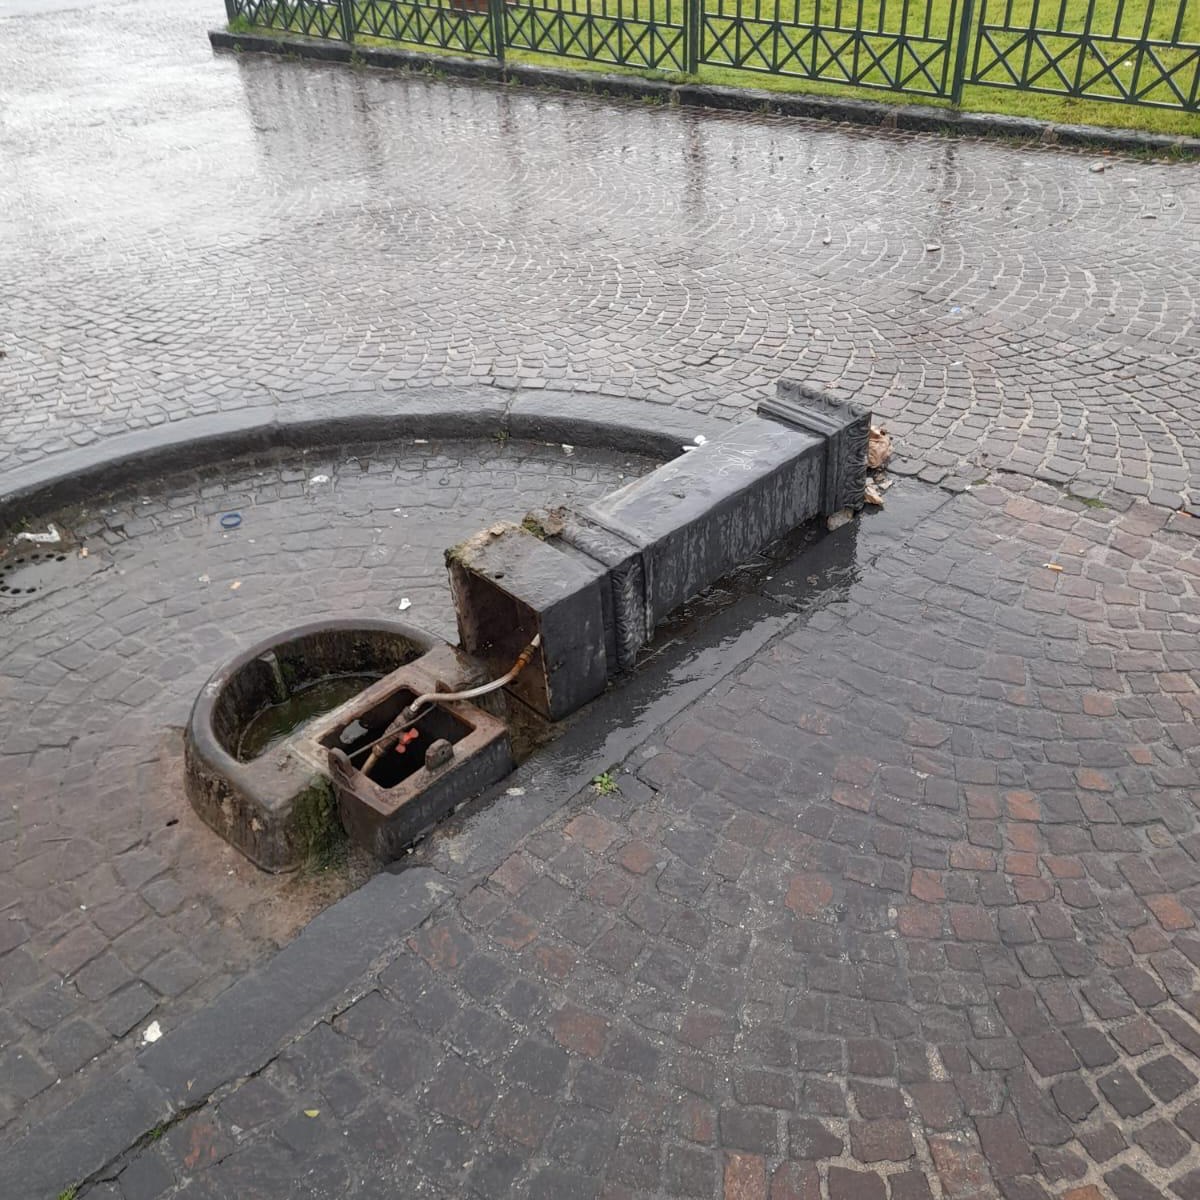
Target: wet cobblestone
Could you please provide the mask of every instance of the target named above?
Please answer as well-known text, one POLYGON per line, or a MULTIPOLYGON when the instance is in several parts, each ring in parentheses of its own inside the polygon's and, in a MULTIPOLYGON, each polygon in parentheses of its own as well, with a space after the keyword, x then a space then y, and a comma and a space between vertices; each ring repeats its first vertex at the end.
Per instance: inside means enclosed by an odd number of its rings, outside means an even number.
POLYGON ((833 596, 623 763, 613 796, 588 789, 461 899, 440 909, 348 1005, 293 1042, 254 1080, 192 1115, 127 1168, 155 1172, 154 1196, 492 1196, 641 1198, 1124 1200, 1191 1196, 1200 1152, 1200 939, 1200 827, 1197 823, 1199 564, 1196 539, 1165 527, 1161 509, 1092 509, 1012 479, 948 501, 904 537, 861 556, 833 596))
POLYGON ((7 301, 0 340, 0 465, 30 462, 131 429, 205 413, 324 397, 432 386, 563 387, 735 416, 792 373, 869 402, 902 438, 907 469, 928 479, 977 477, 981 460, 1074 486, 1200 505, 1200 456, 1193 382, 1200 343, 1194 263, 1200 255, 1200 178, 1195 167, 1112 160, 1101 174, 1086 155, 644 106, 211 53, 203 32, 223 18, 220 6, 155 0, 6 20, 1 139, 11 169, 0 180, 0 270, 7 301), (78 87, 78 55, 87 56, 89 85, 78 87), (61 162, 73 163, 72 187, 62 188, 61 162))
POLYGON ((127 1054, 150 1019, 167 1029, 280 944, 371 867, 355 862, 348 870, 280 878, 260 872, 198 822, 182 794, 181 730, 204 679, 242 647, 294 623, 331 616, 391 616, 452 639, 455 630, 441 554, 488 518, 520 518, 530 505, 605 492, 653 465, 636 456, 528 445, 444 442, 260 459, 172 476, 159 485, 55 518, 63 531, 87 544, 86 561, 72 547, 64 567, 88 566, 84 579, 30 594, 0 595, 0 1044, 0 1123, 57 1106, 82 1081, 74 1075, 99 1055, 127 1054), (220 515, 236 509, 243 521, 234 532, 221 530, 220 515))

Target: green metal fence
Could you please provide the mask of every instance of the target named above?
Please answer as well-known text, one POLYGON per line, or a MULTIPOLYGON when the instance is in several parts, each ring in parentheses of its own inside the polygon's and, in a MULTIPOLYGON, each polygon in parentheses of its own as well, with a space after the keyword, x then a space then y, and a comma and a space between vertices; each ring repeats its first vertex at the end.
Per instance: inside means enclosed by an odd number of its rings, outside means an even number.
POLYGON ((225 0, 231 23, 349 41, 369 40, 503 58, 507 49, 629 67, 694 75, 703 66, 787 76, 960 100, 964 83, 1200 112, 1200 0, 329 0, 225 0))
POLYGON ((341 0, 348 19, 353 21, 351 41, 354 34, 393 42, 492 56, 497 52, 487 0, 477 5, 440 3, 436 0, 341 0))
POLYGON ((1200 0, 1144 0, 1132 5, 1120 0, 1094 0, 1089 4, 1043 3, 1039 0, 981 0, 968 83, 1011 88, 1197 111, 1200 107, 1200 0))
POLYGON ((618 65, 668 71, 686 71, 684 0, 523 0, 502 5, 506 47, 618 65))
POLYGON ((226 10, 231 22, 240 20, 251 26, 285 30, 312 37, 327 38, 343 38, 348 33, 338 4, 321 3, 317 0, 226 0, 226 10))
POLYGON ((951 48, 959 0, 943 4, 895 0, 753 0, 703 0, 699 62, 709 65, 939 96, 947 94, 952 62, 951 48))

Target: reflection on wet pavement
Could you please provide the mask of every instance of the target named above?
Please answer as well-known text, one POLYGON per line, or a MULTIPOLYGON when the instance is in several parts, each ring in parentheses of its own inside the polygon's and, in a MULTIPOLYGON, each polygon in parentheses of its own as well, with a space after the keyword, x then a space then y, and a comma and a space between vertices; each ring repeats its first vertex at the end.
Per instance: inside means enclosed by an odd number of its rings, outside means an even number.
POLYGON ((220 6, 158 0, 4 21, 12 69, 0 83, 0 145, 15 169, 0 177, 0 271, 11 284, 0 405, 0 462, 23 463, 154 422, 317 395, 353 405, 357 393, 466 383, 631 396, 733 417, 791 372, 870 401, 900 436, 910 471, 975 478, 980 460, 1066 482, 1082 495, 1107 487, 1176 503, 1191 490, 1200 455, 1190 382, 1196 363, 1200 184, 1196 168, 1109 159, 1099 174, 1089 156, 595 100, 211 52, 203 33, 222 18, 220 6))

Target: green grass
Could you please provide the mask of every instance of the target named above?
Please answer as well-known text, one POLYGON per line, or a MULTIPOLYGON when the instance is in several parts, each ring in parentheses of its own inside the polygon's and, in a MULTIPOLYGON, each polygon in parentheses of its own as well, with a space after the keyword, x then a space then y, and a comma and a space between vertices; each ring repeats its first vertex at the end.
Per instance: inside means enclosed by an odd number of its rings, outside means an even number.
MULTIPOLYGON (((770 24, 754 20, 754 13, 775 14, 800 25, 820 21, 827 32, 826 44, 841 46, 853 21, 866 31, 885 30, 883 36, 865 35, 875 52, 894 70, 896 34, 911 39, 902 70, 913 70, 917 57, 937 53, 937 42, 958 24, 958 0, 928 0, 928 6, 895 0, 795 0, 705 0, 707 57, 739 61, 740 66, 702 65, 694 78, 700 82, 784 93, 803 93, 950 107, 946 99, 887 88, 887 75, 861 52, 855 85, 838 82, 831 76, 854 73, 854 46, 847 43, 840 57, 845 64, 823 63, 819 80, 746 68, 769 65, 763 53, 735 52, 729 17, 741 10, 744 29, 771 44, 770 24)), ((1126 127, 1166 133, 1200 135, 1200 114, 1176 108, 1088 99, 991 86, 967 85, 962 96, 962 110, 1016 115, 1050 123, 1126 127)), ((375 28, 375 34, 356 33, 356 43, 448 54, 479 52, 476 32, 486 32, 487 14, 451 9, 449 0, 422 0, 421 5, 355 2, 358 28, 375 28), (396 16, 415 15, 424 23, 420 30, 395 24, 396 16)), ((555 37, 568 40, 574 32, 617 45, 618 16, 635 36, 645 31, 650 15, 659 21, 655 46, 675 37, 684 14, 680 0, 543 0, 536 41, 543 48, 555 37)), ((1051 31, 1060 28, 1068 33, 1089 30, 1095 38, 1143 37, 1148 0, 1094 0, 1089 13, 1088 0, 1063 0, 1036 8, 1045 52, 1034 52, 1034 68, 1067 51, 1071 40, 1051 31)), ((1193 0, 1157 0, 1147 34, 1149 38, 1177 42, 1180 47, 1155 49, 1166 70, 1178 65, 1177 84, 1186 94, 1197 69, 1186 46, 1200 44, 1200 4, 1193 0)), ((508 62, 642 76, 672 82, 685 82, 685 74, 536 51, 528 45, 505 50, 508 62)), ((1018 46, 1012 60, 1019 70, 1024 52, 1017 33, 993 28, 1004 21, 1006 0, 976 0, 976 20, 985 19, 998 47, 1018 46)), ((1098 45, 1117 79, 1129 86, 1137 73, 1137 51, 1107 39, 1098 45)), ((314 19, 328 22, 330 10, 307 0, 294 0, 292 32, 312 32, 314 19)), ((1014 30, 1030 24, 1037 0, 1013 0, 1007 27, 1014 30)), ((1008 77, 994 49, 983 46, 978 64, 986 79, 999 80, 1008 77)), ((530 14, 525 3, 510 10, 529 44, 530 14)), ((1078 50, 1062 58, 1062 71, 1073 81, 1080 61, 1078 50)), ((1099 72, 1099 60, 1089 55, 1081 66, 1084 80, 1099 72)), ((1119 96, 1119 87, 1104 77, 1091 90, 1119 96)), ((1167 102, 1173 97, 1161 81, 1146 98, 1167 102)), ((802 52, 806 66, 793 59, 790 70, 811 69, 811 50, 802 52)), ((1140 88, 1154 78, 1152 64, 1137 76, 1140 88)), ((240 17, 229 26, 235 33, 252 31, 240 17)), ((941 57, 928 67, 936 82, 941 80, 941 57)), ((1041 82, 1054 86, 1058 78, 1048 72, 1041 82)), ((919 76, 912 86, 929 83, 919 76)))

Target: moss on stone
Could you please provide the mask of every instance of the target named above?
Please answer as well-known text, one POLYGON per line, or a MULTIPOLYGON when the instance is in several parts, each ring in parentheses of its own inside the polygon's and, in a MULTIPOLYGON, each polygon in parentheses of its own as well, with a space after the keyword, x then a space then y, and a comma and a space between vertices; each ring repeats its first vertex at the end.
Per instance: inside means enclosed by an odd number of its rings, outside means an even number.
POLYGON ((314 778, 307 788, 296 797, 292 807, 292 823, 293 841, 301 857, 308 860, 328 857, 340 841, 344 841, 346 836, 337 814, 337 808, 332 784, 326 779, 314 778))
POLYGON ((547 540, 549 534, 545 527, 536 517, 533 513, 528 513, 522 521, 521 526, 522 529, 543 541, 547 540))

